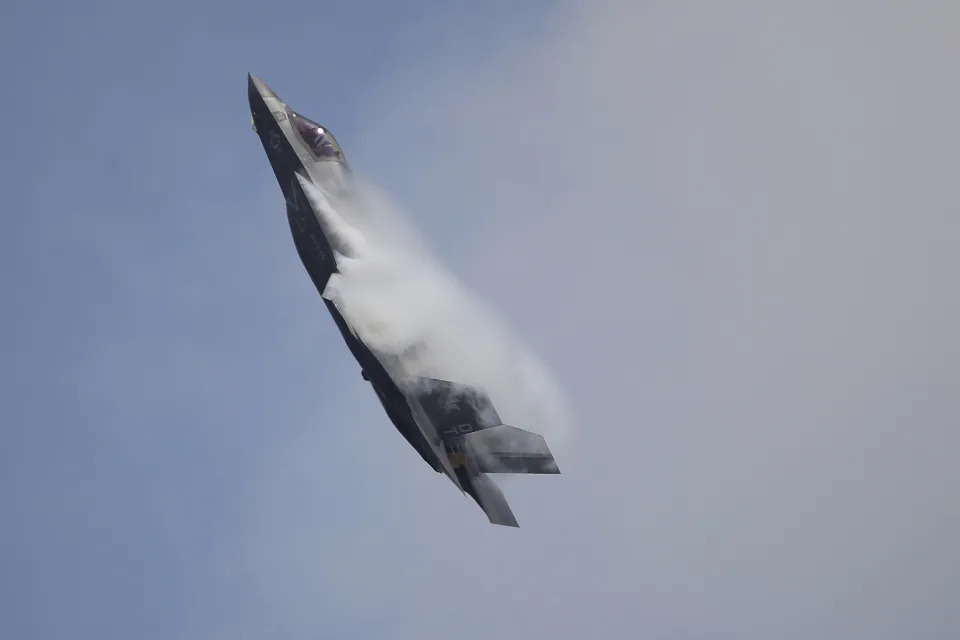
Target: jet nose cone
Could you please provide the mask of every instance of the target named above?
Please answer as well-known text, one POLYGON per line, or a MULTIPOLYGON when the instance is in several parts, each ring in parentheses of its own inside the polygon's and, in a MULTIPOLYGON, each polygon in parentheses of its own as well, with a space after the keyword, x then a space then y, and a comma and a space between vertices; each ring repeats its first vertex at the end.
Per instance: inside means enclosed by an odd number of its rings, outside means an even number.
POLYGON ((258 78, 251 73, 248 73, 248 90, 251 95, 256 94, 263 98, 272 98, 279 101, 280 99, 278 95, 258 78))

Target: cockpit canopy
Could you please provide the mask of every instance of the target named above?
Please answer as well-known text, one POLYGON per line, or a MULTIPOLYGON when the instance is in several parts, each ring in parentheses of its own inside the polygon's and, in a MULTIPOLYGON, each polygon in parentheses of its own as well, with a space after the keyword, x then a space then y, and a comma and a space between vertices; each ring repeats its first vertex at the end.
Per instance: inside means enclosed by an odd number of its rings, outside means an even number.
POLYGON ((331 133, 313 121, 292 111, 290 117, 293 127, 309 152, 317 160, 329 159, 343 161, 343 156, 339 145, 331 133))

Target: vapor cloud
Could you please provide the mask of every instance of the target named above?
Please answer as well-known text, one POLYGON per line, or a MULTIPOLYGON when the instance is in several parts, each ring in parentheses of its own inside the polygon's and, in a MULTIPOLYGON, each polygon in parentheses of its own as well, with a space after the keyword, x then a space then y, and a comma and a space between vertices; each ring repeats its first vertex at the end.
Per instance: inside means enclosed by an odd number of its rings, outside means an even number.
MULTIPOLYGON (((449 54, 399 72, 373 98, 362 141, 347 145, 353 161, 401 202, 456 274, 496 307, 557 374, 578 418, 575 457, 558 461, 565 474, 526 493, 520 478, 509 495, 524 528, 508 539, 476 519, 477 511, 403 455, 399 445, 363 468, 372 477, 354 499, 377 510, 331 546, 328 518, 314 525, 304 544, 275 544, 289 535, 276 526, 264 545, 295 569, 263 573, 278 592, 277 609, 310 617, 313 605, 288 606, 290 578, 315 557, 318 537, 337 552, 306 565, 317 575, 336 571, 337 607, 354 607, 358 620, 383 609, 411 638, 488 637, 492 622, 518 636, 842 639, 957 637, 958 559, 956 384, 958 377, 957 193, 950 168, 957 165, 956 40, 945 25, 957 24, 957 3, 638 3, 608 1, 564 3, 537 37, 486 41, 474 50, 458 41, 449 54), (450 579, 450 568, 484 598, 482 607, 444 607, 419 596, 450 579), (356 544, 356 530, 374 530, 389 521, 391 542, 356 544), (394 488, 386 496, 379 473, 389 467, 394 488)), ((488 324, 451 297, 443 269, 402 276, 428 254, 387 243, 377 253, 389 266, 369 262, 344 275, 350 290, 343 301, 355 318, 402 318, 380 342, 397 347, 431 337, 449 354, 470 354, 430 373, 511 381, 515 375, 488 324)), ((343 430, 337 452, 391 446, 381 431, 343 430)), ((301 466, 309 479, 296 507, 332 477, 330 468, 312 468, 326 449, 317 445, 301 466)), ((537 431, 541 427, 508 414, 510 391, 492 395, 506 422, 537 431)), ((291 491, 289 482, 271 493, 263 523, 277 521, 274 505, 291 491)), ((339 212, 373 246, 380 244, 357 219, 339 212)))
POLYGON ((493 309, 460 282, 435 258, 401 210, 380 191, 359 181, 347 197, 327 192, 304 180, 300 181, 337 253, 341 273, 333 275, 324 293, 338 308, 362 340, 377 353, 391 357, 384 363, 399 362, 399 376, 411 384, 421 377, 440 378, 476 387, 489 395, 504 422, 546 435, 552 445, 563 446, 571 421, 561 391, 551 373, 515 335, 493 309))

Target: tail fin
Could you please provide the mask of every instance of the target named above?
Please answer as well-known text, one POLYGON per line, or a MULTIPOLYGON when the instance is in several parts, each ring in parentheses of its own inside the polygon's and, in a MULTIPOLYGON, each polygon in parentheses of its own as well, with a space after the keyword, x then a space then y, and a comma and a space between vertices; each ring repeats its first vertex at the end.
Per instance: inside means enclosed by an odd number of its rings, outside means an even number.
POLYGON ((506 526, 519 527, 518 523, 503 494, 497 485, 484 472, 471 477, 467 490, 483 510, 491 523, 506 526))
POLYGON ((560 474, 557 464, 542 435, 533 433, 511 426, 501 425, 466 434, 464 440, 480 473, 516 473, 539 474, 560 474))

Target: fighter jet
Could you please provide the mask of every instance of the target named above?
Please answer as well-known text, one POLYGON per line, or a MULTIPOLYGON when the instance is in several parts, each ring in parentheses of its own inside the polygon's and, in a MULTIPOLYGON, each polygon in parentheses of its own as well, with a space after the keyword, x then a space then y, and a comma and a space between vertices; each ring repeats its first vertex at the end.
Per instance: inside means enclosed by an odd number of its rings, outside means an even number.
POLYGON ((327 289, 332 276, 338 273, 347 250, 332 231, 329 219, 313 203, 303 187, 309 184, 337 198, 349 197, 352 187, 351 170, 342 150, 330 130, 290 108, 263 82, 249 73, 248 92, 253 128, 261 141, 285 199, 287 215, 295 247, 306 270, 360 368, 362 377, 371 385, 393 425, 431 468, 446 475, 461 491, 471 495, 493 524, 517 527, 518 523, 499 487, 487 475, 499 473, 556 474, 560 471, 543 436, 503 424, 489 397, 479 389, 453 381, 430 378, 405 379, 397 374, 398 355, 376 351, 364 343, 338 308, 327 289))

